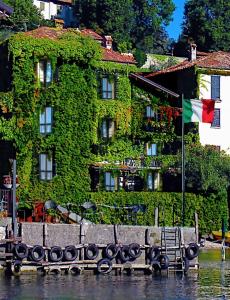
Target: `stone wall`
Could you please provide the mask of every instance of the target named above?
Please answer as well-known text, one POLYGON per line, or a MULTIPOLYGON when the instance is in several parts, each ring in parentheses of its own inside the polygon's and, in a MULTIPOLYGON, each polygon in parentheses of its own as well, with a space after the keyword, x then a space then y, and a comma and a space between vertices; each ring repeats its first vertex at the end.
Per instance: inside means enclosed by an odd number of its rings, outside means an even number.
MULTIPOLYGON (((22 238, 22 242, 32 246, 35 245, 40 245, 48 247, 55 246, 59 246, 64 247, 68 245, 77 245, 81 243, 89 244, 90 243, 102 244, 115 243, 125 244, 136 243, 143 245, 148 243, 160 246, 161 240, 161 228, 159 227, 116 225, 103 225, 99 224, 95 225, 89 224, 78 225, 72 224, 56 224, 34 223, 22 223, 21 228, 22 238)), ((182 228, 182 241, 185 245, 191 242, 196 242, 197 240, 195 232, 195 228, 182 228)))

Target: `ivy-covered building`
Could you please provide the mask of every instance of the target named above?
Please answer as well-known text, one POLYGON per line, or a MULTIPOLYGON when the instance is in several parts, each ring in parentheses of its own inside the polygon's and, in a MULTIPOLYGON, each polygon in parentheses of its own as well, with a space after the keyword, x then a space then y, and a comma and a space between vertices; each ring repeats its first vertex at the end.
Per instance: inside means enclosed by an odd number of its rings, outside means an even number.
MULTIPOLYGON (((0 104, 1 108, 0 125, 0 175, 1 183, 11 170, 10 159, 17 157, 17 172, 20 183, 17 193, 20 203, 52 200, 62 204, 72 203, 78 204, 88 200, 104 206, 104 212, 97 221, 108 222, 118 222, 119 216, 111 213, 110 208, 116 205, 144 204, 148 207, 145 215, 140 217, 139 223, 152 225, 154 207, 160 206, 165 208, 164 218, 168 224, 172 224, 174 215, 181 216, 181 193, 173 193, 181 191, 180 178, 180 166, 169 168, 178 157, 181 149, 179 95, 146 78, 139 73, 132 55, 115 52, 112 48, 112 38, 108 36, 103 37, 90 30, 72 30, 42 27, 29 32, 16 34, 0 46, 0 104)), ((202 198, 191 194, 186 201, 190 204, 190 213, 194 212, 197 201, 202 204, 202 198)), ((193 218, 193 213, 188 216, 189 223, 193 218)))

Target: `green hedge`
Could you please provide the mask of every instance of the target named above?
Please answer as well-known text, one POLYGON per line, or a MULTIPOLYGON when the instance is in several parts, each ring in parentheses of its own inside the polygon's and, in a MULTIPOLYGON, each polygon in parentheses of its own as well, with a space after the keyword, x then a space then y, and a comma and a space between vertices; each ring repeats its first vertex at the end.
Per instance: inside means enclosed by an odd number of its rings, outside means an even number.
MULTIPOLYGON (((89 199, 97 205, 97 214, 93 215, 93 221, 111 224, 113 223, 120 224, 124 223, 128 224, 132 223, 124 220, 125 210, 112 208, 104 206, 105 205, 119 207, 123 207, 127 205, 144 204, 146 205, 147 209, 145 213, 138 212, 137 217, 137 225, 154 225, 154 211, 156 207, 159 207, 159 221, 160 225, 172 226, 176 224, 180 225, 181 223, 182 200, 181 193, 151 192, 120 192, 116 193, 110 192, 97 193, 90 193, 89 199), (173 218, 173 213, 174 215, 174 221, 173 218)), ((206 198, 200 195, 185 193, 185 226, 195 226, 194 218, 195 210, 198 214, 199 220, 199 229, 201 233, 207 233, 221 228, 221 219, 227 217, 227 200, 222 200, 224 197, 220 195, 216 195, 212 194, 206 198)))

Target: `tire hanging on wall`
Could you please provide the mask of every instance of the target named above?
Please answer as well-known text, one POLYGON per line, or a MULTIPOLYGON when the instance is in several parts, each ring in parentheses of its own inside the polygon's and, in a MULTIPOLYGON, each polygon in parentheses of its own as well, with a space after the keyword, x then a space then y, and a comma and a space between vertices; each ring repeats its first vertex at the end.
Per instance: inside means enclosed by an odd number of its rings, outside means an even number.
POLYGON ((93 260, 96 259, 99 253, 99 251, 98 247, 94 244, 89 244, 85 249, 85 258, 89 260, 93 260))
POLYGON ((134 259, 138 258, 138 256, 139 258, 142 252, 140 248, 140 245, 136 243, 131 243, 129 246, 129 256, 134 259))
POLYGON ((154 246, 150 248, 148 253, 148 257, 150 261, 150 262, 157 261, 160 255, 160 251, 159 247, 154 246))
POLYGON ((20 244, 16 244, 14 247, 14 252, 15 256, 19 259, 23 259, 28 257, 29 250, 28 249, 27 245, 23 243, 18 243, 20 244))
POLYGON ((112 264, 111 260, 107 258, 104 258, 100 260, 97 263, 97 269, 98 273, 105 274, 107 274, 111 272, 112 270, 112 264), (106 266, 104 270, 103 265, 106 265, 107 267, 106 266))
POLYGON ((42 246, 38 245, 33 246, 29 251, 29 256, 32 261, 38 262, 44 259, 45 255, 45 251, 42 246))
POLYGON ((78 251, 75 246, 71 245, 67 246, 66 246, 63 253, 63 259, 66 261, 73 261, 77 259, 78 255, 78 251))
POLYGON ((53 246, 48 252, 48 257, 49 261, 54 262, 58 262, 62 260, 63 258, 63 252, 61 248, 62 247, 57 246, 53 246))
POLYGON ((186 257, 190 260, 194 259, 195 258, 199 255, 199 246, 195 243, 190 243, 186 249, 185 250, 186 257))
POLYGON ((117 255, 119 251, 119 249, 116 245, 116 244, 111 243, 107 245, 106 248, 103 249, 103 256, 106 258, 110 259, 110 260, 114 259, 117 255))
POLYGON ((168 269, 169 265, 169 259, 167 255, 165 255, 161 254, 158 258, 157 260, 159 261, 160 266, 161 270, 165 270, 168 269))
POLYGON ((120 247, 119 252, 119 257, 122 263, 129 261, 130 257, 129 252, 129 246, 127 245, 122 245, 124 246, 120 247))

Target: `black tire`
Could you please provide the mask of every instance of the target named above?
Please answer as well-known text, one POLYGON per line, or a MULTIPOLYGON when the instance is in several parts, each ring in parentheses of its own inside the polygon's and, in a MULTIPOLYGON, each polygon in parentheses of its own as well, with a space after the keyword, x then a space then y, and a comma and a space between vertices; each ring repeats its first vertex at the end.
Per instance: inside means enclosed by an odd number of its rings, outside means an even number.
POLYGON ((111 272, 112 270, 112 263, 110 259, 105 258, 100 260, 97 263, 97 269, 98 273, 105 274, 107 274, 111 272), (104 268, 103 270, 102 265, 106 265, 109 267, 105 269, 104 268))
POLYGON ((16 260, 13 264, 12 274, 15 276, 19 276, 21 273, 21 269, 22 263, 23 262, 19 261, 16 260))
POLYGON ((127 245, 123 245, 119 250, 119 257, 122 263, 123 261, 123 263, 129 261, 130 259, 129 250, 129 246, 127 245))
POLYGON ((142 253, 141 248, 140 250, 140 245, 136 243, 131 243, 129 246, 129 256, 134 259, 139 258, 142 253))
POLYGON ((93 260, 96 259, 99 253, 99 251, 98 247, 94 244, 89 244, 85 249, 85 258, 89 260, 93 260))
POLYGON ((111 243, 107 245, 106 248, 103 249, 103 256, 106 258, 110 259, 110 260, 114 259, 117 255, 119 251, 119 249, 116 245, 116 244, 111 243))
POLYGON ((168 269, 169 265, 169 259, 167 255, 160 255, 157 260, 159 261, 160 266, 161 270, 165 270, 168 269))
POLYGON ((77 259, 78 255, 78 251, 75 246, 70 245, 66 247, 65 248, 65 249, 63 253, 63 259, 66 261, 73 261, 77 259))
POLYGON ((16 244, 14 247, 14 253, 17 258, 22 260, 23 259, 28 257, 29 251, 27 245, 23 243, 18 243, 20 244, 16 244))
POLYGON ((186 249, 185 250, 186 257, 190 260, 194 259, 195 258, 199 255, 199 246, 195 243, 190 243, 186 249))
POLYGON ((52 262, 58 262, 62 260, 63 258, 63 252, 61 248, 62 247, 57 246, 53 246, 48 252, 48 260, 52 262))
POLYGON ((157 261, 157 259, 158 259, 160 255, 160 251, 159 247, 156 247, 154 246, 150 248, 148 253, 148 257, 150 261, 150 262, 157 261))
POLYGON ((38 245, 36 245, 34 246, 29 251, 29 255, 31 260, 37 262, 38 262, 44 259, 45 255, 45 251, 42 246, 38 245))

